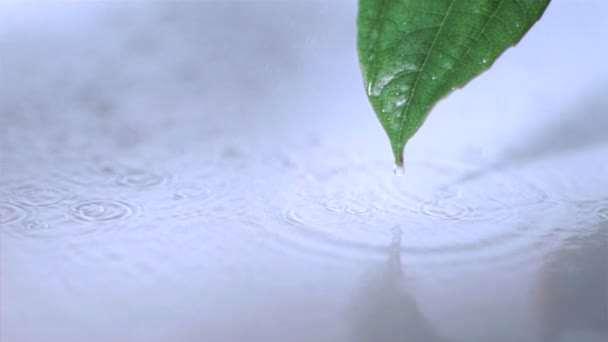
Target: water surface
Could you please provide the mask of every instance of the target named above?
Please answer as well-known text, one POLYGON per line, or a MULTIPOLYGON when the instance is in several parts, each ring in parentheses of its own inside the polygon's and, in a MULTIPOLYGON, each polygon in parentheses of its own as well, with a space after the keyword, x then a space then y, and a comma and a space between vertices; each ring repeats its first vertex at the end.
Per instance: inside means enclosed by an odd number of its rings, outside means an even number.
POLYGON ((438 105, 418 135, 407 145, 404 176, 393 176, 390 146, 365 97, 355 54, 355 2, 275 1, 223 2, 1 2, 0 12, 0 340, 5 341, 468 341, 603 341, 608 335, 608 127, 607 69, 594 37, 608 36, 608 27, 600 13, 608 11, 604 1, 554 2, 543 19, 517 47, 508 51, 491 70, 438 105))

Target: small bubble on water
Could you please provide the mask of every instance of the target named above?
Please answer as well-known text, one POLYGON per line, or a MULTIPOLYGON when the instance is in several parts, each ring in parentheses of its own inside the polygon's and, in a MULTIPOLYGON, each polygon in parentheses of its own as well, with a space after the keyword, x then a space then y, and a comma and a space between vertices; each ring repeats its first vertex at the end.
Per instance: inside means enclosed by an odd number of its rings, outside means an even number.
POLYGON ((395 175, 400 176, 402 176, 403 175, 405 171, 403 166, 395 164, 394 169, 393 171, 395 175))

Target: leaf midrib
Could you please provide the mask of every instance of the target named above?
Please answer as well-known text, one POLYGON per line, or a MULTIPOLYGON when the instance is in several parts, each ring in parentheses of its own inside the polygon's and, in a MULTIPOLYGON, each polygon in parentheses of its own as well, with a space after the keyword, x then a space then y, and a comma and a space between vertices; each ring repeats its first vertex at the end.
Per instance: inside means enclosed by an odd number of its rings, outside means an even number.
MULTIPOLYGON (((406 117, 412 102, 414 101, 414 97, 417 89, 418 83, 425 68, 429 59, 429 57, 432 53, 438 38, 445 25, 445 23, 454 5, 456 0, 451 0, 450 4, 438 28, 434 38, 429 48, 414 82, 412 88, 408 101, 401 113, 401 118, 398 132, 403 132, 403 126, 406 120, 406 117)), ((400 134, 399 141, 403 140, 402 133, 400 134)), ((402 154, 403 150, 398 153, 402 154)), ((401 160, 402 157, 398 159, 401 160)))

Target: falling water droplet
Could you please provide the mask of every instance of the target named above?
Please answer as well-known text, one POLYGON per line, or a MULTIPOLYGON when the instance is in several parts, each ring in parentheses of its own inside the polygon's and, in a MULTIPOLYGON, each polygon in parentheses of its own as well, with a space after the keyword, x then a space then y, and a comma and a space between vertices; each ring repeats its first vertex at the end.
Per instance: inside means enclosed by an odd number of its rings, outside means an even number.
POLYGON ((404 167, 400 165, 395 164, 394 169, 394 174, 398 176, 402 176, 404 173, 404 167))

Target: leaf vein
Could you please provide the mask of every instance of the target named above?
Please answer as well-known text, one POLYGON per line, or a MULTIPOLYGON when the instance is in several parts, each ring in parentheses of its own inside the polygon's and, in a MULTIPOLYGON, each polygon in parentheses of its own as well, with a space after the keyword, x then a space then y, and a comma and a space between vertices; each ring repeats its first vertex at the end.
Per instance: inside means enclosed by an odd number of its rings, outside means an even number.
POLYGON ((424 70, 430 55, 431 55, 440 34, 445 25, 447 19, 454 5, 456 0, 452 0, 449 6, 446 11, 444 16, 438 28, 434 38, 431 44, 414 82, 412 88, 409 99, 402 112, 399 125, 399 130, 400 134, 403 134, 403 126, 406 120, 407 114, 411 105, 414 100, 414 98, 420 78, 424 70))

